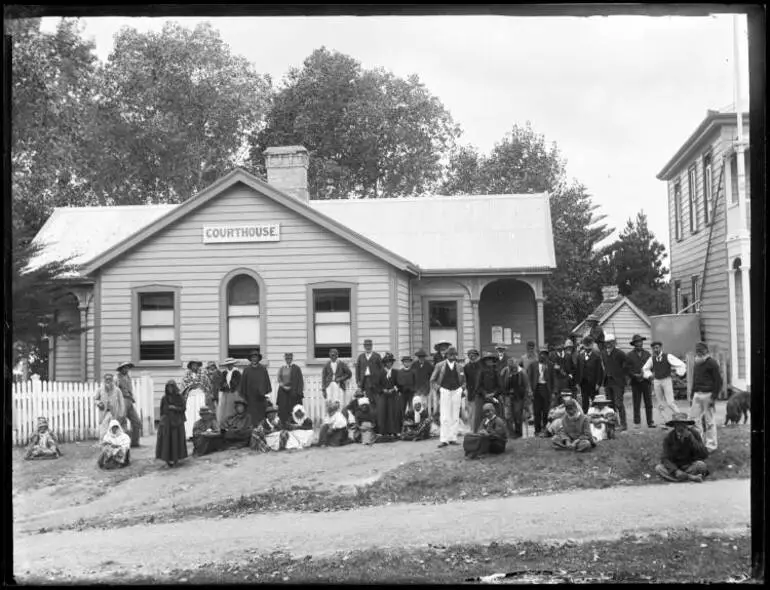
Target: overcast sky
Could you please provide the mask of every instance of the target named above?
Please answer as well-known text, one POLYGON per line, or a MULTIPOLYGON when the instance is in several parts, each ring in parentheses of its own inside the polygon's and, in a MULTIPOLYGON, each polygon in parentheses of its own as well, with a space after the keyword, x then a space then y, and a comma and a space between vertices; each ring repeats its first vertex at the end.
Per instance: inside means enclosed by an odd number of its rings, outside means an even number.
MULTIPOLYGON (((513 125, 531 121, 534 129, 558 145, 567 163, 568 176, 585 184, 611 225, 619 229, 642 208, 648 215, 652 231, 669 248, 665 182, 656 180, 657 173, 705 117, 707 108, 717 109, 734 103, 733 18, 729 14, 706 17, 648 17, 630 16, 588 17, 419 16, 411 17, 283 17, 173 18, 188 27, 208 19, 236 53, 244 56, 279 83, 290 66, 299 66, 313 50, 322 46, 353 56, 366 67, 380 66, 402 77, 415 73, 444 104, 464 131, 461 142, 473 144, 486 154, 513 125)), ((84 18, 85 36, 95 40, 98 57, 104 61, 113 47, 113 35, 126 24, 140 30, 160 30, 167 18, 84 18)), ((746 20, 740 16, 742 75, 748 80, 746 20)), ((44 19, 44 27, 52 31, 58 19, 44 19)))

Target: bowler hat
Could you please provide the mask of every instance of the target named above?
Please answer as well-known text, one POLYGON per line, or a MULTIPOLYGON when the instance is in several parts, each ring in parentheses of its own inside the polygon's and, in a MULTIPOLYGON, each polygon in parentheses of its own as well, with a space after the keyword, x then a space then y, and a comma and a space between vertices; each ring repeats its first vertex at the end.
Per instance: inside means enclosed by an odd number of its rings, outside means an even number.
POLYGON ((550 350, 546 347, 540 347, 539 349, 539 353, 542 354, 549 354, 550 352, 550 350))
POLYGON ((411 361, 413 360, 411 356, 411 355, 406 354, 408 355, 403 355, 400 360, 403 362, 404 361, 411 361))
POLYGON ((500 345, 495 346, 495 350, 503 350, 503 351, 507 350, 507 347, 503 345, 499 344, 500 345))
POLYGON ((261 361, 263 357, 262 356, 258 349, 254 349, 249 352, 248 360, 249 359, 250 360, 255 356, 257 356, 259 361, 261 361))
POLYGON ((671 427, 679 424, 694 425, 695 421, 689 418, 687 414, 682 412, 678 412, 673 414, 672 419, 664 424, 671 427))
POLYGON ((494 404, 490 403, 485 403, 484 405, 483 403, 482 409, 483 411, 490 410, 495 411, 495 407, 494 404))
POLYGON ((632 345, 639 341, 644 341, 647 339, 639 334, 634 334, 630 342, 632 345))
POLYGON ((415 352, 415 356, 419 358, 422 357, 427 357, 427 353, 426 352, 422 347, 415 352))
POLYGON ((467 355, 469 356, 473 354, 477 355, 475 356, 480 356, 480 354, 478 350, 474 348, 473 348, 469 350, 468 349, 467 355))
POLYGON ((135 366, 134 364, 129 361, 126 361, 121 363, 117 366, 117 370, 119 370, 122 368, 134 368, 135 366))
POLYGON ((267 406, 265 412, 266 415, 269 414, 277 413, 277 408, 271 404, 267 406))

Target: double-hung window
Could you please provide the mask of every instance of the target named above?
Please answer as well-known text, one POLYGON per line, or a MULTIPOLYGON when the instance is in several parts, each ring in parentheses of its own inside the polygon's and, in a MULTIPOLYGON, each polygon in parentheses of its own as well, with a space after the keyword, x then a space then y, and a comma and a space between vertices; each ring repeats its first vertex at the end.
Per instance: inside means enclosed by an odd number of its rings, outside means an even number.
POLYGON ((713 185, 713 178, 712 157, 710 153, 707 153, 703 158, 703 174, 704 196, 704 224, 707 226, 711 224, 713 217, 713 185))
POLYGON ((352 323, 351 310, 352 288, 319 288, 312 291, 313 318, 313 356, 317 359, 328 357, 330 349, 336 348, 342 358, 352 358, 352 323))
POLYGON ((693 275, 691 278, 691 290, 694 306, 694 312, 700 312, 700 299, 701 295, 700 290, 700 279, 698 275, 693 275))
POLYGON ((429 341, 431 349, 434 349, 436 343, 442 340, 449 341, 453 346, 458 347, 458 302, 455 300, 437 300, 428 302, 429 334, 429 341))
POLYGON ((681 189, 681 185, 678 181, 674 186, 674 213, 675 237, 677 240, 681 240, 683 236, 682 217, 681 189))
POLYGON ((689 224, 690 233, 694 233, 698 231, 698 226, 696 213, 697 205, 696 201, 697 197, 697 188, 696 181, 697 183, 696 168, 693 164, 688 170, 688 202, 689 224))
POLYGON ((177 352, 177 332, 176 293, 171 291, 138 292, 139 321, 138 332, 138 360, 143 361, 175 361, 177 352))
POLYGON ((260 350, 260 296, 258 283, 252 276, 245 274, 239 274, 230 279, 227 285, 227 356, 235 358, 247 358, 249 351, 253 349, 260 350))

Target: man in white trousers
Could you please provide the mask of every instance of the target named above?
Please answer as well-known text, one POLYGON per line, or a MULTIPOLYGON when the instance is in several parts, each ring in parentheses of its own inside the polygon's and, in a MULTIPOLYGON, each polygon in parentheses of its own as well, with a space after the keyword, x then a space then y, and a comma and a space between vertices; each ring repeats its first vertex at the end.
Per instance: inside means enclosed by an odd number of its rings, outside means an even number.
POLYGON ((439 394, 440 430, 440 441, 439 448, 458 444, 457 439, 459 428, 461 407, 465 384, 465 376, 457 361, 457 350, 451 346, 446 352, 445 359, 437 363, 431 377, 431 386, 438 389, 439 394))
POLYGON ((652 354, 642 368, 642 374, 644 378, 653 378, 653 392, 655 396, 658 410, 663 418, 663 424, 667 421, 665 410, 669 410, 672 416, 679 412, 674 397, 673 383, 671 373, 673 369, 679 377, 683 377, 686 372, 686 364, 674 355, 663 352, 662 341, 652 341, 652 354))

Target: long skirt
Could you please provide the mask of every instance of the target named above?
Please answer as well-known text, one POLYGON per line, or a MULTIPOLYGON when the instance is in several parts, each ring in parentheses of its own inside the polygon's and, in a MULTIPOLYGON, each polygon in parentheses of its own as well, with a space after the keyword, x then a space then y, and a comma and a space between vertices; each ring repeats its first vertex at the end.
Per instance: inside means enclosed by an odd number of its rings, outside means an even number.
POLYGON ((175 426, 171 426, 164 415, 160 422, 157 436, 156 449, 156 458, 164 461, 168 463, 174 463, 187 457, 188 453, 186 445, 185 430, 184 423, 175 426))
POLYGON ((301 402, 299 396, 294 393, 279 388, 276 398, 276 402, 278 411, 278 416, 281 423, 288 423, 291 419, 291 414, 293 407, 301 402))
POLYGON ((114 447, 104 445, 97 461, 97 466, 105 470, 120 468, 127 466, 130 462, 130 450, 128 449, 114 447))
POLYGON ((223 446, 223 439, 221 435, 215 436, 206 436, 198 434, 200 435, 193 437, 193 454, 196 456, 201 456, 221 450, 223 446))
POLYGON ((382 393, 379 397, 377 407, 377 433, 384 434, 396 435, 401 433, 402 417, 402 404, 399 393, 387 394, 382 393))
POLYGON ((332 429, 325 423, 320 429, 318 442, 319 446, 342 446, 349 443, 347 428, 332 429))
POLYGON ((220 392, 219 397, 219 402, 217 406, 216 413, 217 420, 219 424, 223 424, 226 419, 235 414, 234 401, 237 395, 235 392, 220 392))

